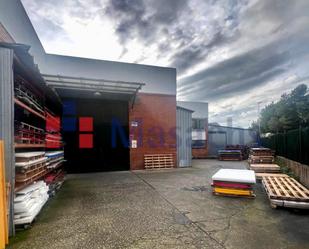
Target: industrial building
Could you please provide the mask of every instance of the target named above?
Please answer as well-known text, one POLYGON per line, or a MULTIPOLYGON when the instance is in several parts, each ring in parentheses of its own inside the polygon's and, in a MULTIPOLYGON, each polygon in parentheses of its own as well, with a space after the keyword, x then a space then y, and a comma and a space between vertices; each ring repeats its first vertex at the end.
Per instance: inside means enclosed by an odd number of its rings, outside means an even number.
MULTIPOLYGON (((43 160, 38 153, 43 151, 50 155, 59 150, 64 150, 64 166, 67 172, 76 173, 124 170, 136 170, 148 168, 164 167, 191 166, 191 143, 181 143, 179 137, 186 136, 186 140, 191 141, 191 116, 193 111, 178 107, 176 113, 176 69, 172 68, 133 64, 57 55, 47 54, 44 49, 20 1, 16 0, 0 1, 0 73, 1 119, 0 140, 4 140, 6 177, 10 187, 10 233, 14 234, 14 200, 16 192, 51 173, 54 169, 39 171, 35 168, 31 177, 16 171, 17 155, 22 157, 31 153, 35 160, 43 160)), ((61 166, 57 163, 57 169, 61 166)))
POLYGON ((228 145, 243 145, 241 146, 256 144, 258 134, 254 130, 235 127, 229 126, 223 126, 216 124, 212 124, 211 122, 208 126, 209 149, 208 154, 209 157, 217 157, 218 153, 218 150, 223 150, 228 145))

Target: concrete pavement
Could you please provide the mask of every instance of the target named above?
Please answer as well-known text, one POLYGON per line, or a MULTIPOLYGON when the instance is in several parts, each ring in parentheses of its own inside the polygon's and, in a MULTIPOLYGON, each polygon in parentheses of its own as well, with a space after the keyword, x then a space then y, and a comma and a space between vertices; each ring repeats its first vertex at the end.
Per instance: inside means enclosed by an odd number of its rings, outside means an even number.
POLYGON ((282 209, 276 210, 271 209, 267 197, 259 183, 256 187, 257 199, 244 199, 219 197, 211 195, 210 178, 219 168, 245 168, 245 162, 222 162, 215 160, 194 160, 192 168, 126 172, 116 172, 75 175, 70 176, 57 196, 48 203, 31 229, 20 233, 12 241, 10 248, 238 248, 270 248, 309 248, 309 212, 282 209))

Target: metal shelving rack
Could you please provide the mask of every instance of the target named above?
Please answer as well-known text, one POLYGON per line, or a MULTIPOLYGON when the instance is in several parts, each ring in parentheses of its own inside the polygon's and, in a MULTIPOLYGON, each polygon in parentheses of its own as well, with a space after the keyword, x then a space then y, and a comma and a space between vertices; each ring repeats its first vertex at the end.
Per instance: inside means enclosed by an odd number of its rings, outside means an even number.
MULTIPOLYGON (((16 174, 15 163, 15 152, 44 151, 50 151, 53 149, 47 149, 45 142, 30 139, 28 142, 20 140, 15 143, 15 127, 14 122, 15 120, 24 122, 39 128, 44 128, 46 121, 46 111, 45 107, 50 107, 56 114, 61 113, 61 103, 58 96, 47 86, 44 79, 39 72, 37 65, 35 65, 33 57, 29 53, 30 47, 22 44, 8 43, 0 43, 0 97, 1 101, 0 108, 0 139, 4 141, 6 182, 8 186, 8 210, 9 232, 11 236, 15 234, 14 223, 14 203, 15 191, 24 188, 27 184, 15 187, 15 178, 16 174), (21 77, 28 82, 31 87, 37 89, 32 94, 26 96, 30 99, 20 98, 14 94, 14 83, 21 77), (41 93, 42 100, 41 110, 37 108, 37 104, 33 98, 37 95, 37 91, 41 93), (25 120, 20 119, 25 113, 25 120), (29 141, 34 141, 33 143, 29 141)), ((29 184, 36 180, 40 179, 55 169, 50 169, 40 175, 34 176, 29 184)), ((55 176, 58 172, 58 171, 55 172, 55 176)))

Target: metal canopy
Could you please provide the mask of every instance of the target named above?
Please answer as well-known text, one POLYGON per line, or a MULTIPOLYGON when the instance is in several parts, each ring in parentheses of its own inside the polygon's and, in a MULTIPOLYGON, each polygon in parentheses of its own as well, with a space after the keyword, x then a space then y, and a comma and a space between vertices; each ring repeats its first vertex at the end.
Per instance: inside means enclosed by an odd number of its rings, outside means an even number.
POLYGON ((132 82, 116 81, 101 79, 80 78, 76 77, 69 76, 53 75, 44 74, 43 77, 47 85, 56 91, 60 96, 63 91, 78 91, 75 93, 87 92, 90 94, 96 94, 100 95, 101 94, 124 95, 130 97, 134 97, 137 93, 145 84, 143 83, 132 82))

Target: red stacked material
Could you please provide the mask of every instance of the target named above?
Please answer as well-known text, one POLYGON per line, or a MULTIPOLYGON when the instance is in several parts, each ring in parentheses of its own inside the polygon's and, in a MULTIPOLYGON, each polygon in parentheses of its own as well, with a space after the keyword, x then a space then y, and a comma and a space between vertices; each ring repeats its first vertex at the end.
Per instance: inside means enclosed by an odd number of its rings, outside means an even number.
POLYGON ((50 111, 47 110, 45 111, 46 115, 46 138, 45 136, 46 146, 48 148, 58 148, 62 147, 62 137, 60 131, 60 118, 53 115, 50 111))
POLYGON ((249 170, 226 169, 225 169, 220 169, 216 174, 212 176, 212 180, 213 194, 222 196, 239 197, 246 197, 251 198, 255 197, 253 189, 253 186, 256 182, 255 175, 253 171, 249 170))
POLYGON ((55 194, 61 187, 64 181, 65 175, 64 171, 61 169, 56 171, 55 171, 51 173, 47 174, 44 180, 48 186, 49 188, 48 193, 50 197, 55 195, 55 194))
POLYGON ((250 189, 253 187, 249 184, 238 183, 230 182, 214 181, 213 182, 212 186, 217 187, 229 188, 240 189, 250 189))

